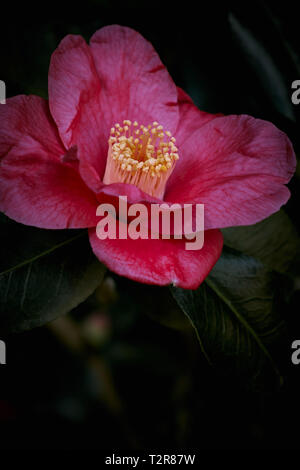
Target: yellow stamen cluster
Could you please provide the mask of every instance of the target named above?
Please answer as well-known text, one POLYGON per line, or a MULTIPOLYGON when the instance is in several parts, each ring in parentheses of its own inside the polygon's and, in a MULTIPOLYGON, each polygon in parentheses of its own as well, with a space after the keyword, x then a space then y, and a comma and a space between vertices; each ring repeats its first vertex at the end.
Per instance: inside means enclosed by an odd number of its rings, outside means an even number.
POLYGON ((140 170, 145 172, 149 172, 152 177, 157 176, 171 168, 173 162, 179 158, 175 144, 175 138, 171 136, 171 132, 163 131, 163 127, 156 122, 147 126, 139 125, 136 121, 132 124, 130 120, 124 120, 122 128, 118 123, 111 130, 109 141, 112 146, 112 159, 120 164, 121 170, 130 172, 140 170))
POLYGON ((130 120, 124 120, 122 126, 118 123, 110 130, 109 145, 109 152, 107 166, 104 178, 105 183, 121 182, 133 184, 146 190, 154 195, 162 192, 162 188, 165 184, 172 171, 176 161, 179 157, 177 148, 175 144, 176 141, 169 131, 164 131, 162 126, 155 122, 147 126, 139 125, 136 121, 132 123, 130 120))

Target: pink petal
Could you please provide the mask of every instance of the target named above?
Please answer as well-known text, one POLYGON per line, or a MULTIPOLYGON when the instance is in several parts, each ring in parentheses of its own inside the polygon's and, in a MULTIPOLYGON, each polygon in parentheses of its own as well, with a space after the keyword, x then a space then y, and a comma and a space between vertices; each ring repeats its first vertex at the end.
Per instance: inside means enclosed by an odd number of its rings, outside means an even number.
POLYGON ((180 146, 186 141, 193 132, 197 130, 203 125, 221 114, 216 115, 199 110, 187 93, 183 90, 177 86, 178 99, 179 111, 179 119, 177 128, 175 133, 176 139, 176 143, 180 146))
MULTIPOLYGON (((106 147, 107 136, 104 145, 100 137, 100 130, 103 125, 103 112, 100 108, 99 101, 101 85, 95 67, 92 55, 89 47, 81 36, 68 35, 61 42, 58 47, 52 55, 49 71, 49 104, 52 115, 58 127, 61 138, 67 149, 76 144, 78 151, 79 160, 86 159, 93 167, 96 174, 102 174, 105 168, 107 152, 106 147)), ((94 178, 90 174, 91 180, 85 180, 92 187, 94 183, 94 178)), ((83 171, 82 175, 86 178, 87 174, 83 171)))
POLYGON ((162 200, 148 194, 144 192, 136 186, 134 185, 123 183, 115 183, 108 185, 102 184, 102 186, 97 194, 97 198, 100 203, 111 200, 120 196, 126 196, 128 204, 143 203, 153 203, 162 204, 163 202, 162 200))
POLYGON ((267 217, 278 210, 289 198, 290 194, 286 186, 295 171, 296 161, 293 148, 287 136, 271 123, 245 115, 237 116, 233 115, 225 117, 218 117, 208 122, 192 133, 188 139, 180 146, 179 152, 183 157, 185 164, 168 185, 165 200, 182 203, 205 203, 205 229, 228 227, 228 226, 253 224, 267 217))
POLYGON ((120 275, 125 276, 136 281, 149 284, 164 285, 173 284, 180 287, 188 289, 196 289, 203 281, 221 255, 223 241, 220 230, 206 231, 203 248, 200 250, 189 251, 185 249, 185 244, 184 240, 154 240, 150 239, 146 240, 133 240, 129 239, 125 240, 99 240, 94 229, 90 229, 89 233, 92 248, 96 256, 111 270, 120 275))
POLYGON ((90 227, 96 224, 95 215, 97 204, 95 196, 84 184, 75 168, 70 164, 62 164, 63 156, 66 152, 61 142, 49 111, 47 102, 39 97, 31 96, 19 96, 7 100, 7 104, 0 106, 0 210, 18 222, 43 228, 71 228, 90 227))
POLYGON ((177 93, 176 87, 152 45, 138 33, 130 28, 114 25, 105 27, 96 32, 91 39, 90 45, 101 85, 100 102, 102 124, 99 130, 103 147, 107 150, 107 141, 110 129, 116 123, 121 123, 126 119, 133 121, 137 120, 141 124, 147 125, 157 120, 166 130, 175 131, 178 120, 177 93))
MULTIPOLYGON (((181 88, 177 87, 179 111, 179 120, 175 134, 177 147, 182 148, 183 144, 190 136, 193 133, 206 123, 222 114, 212 114, 199 110, 187 93, 184 92, 181 88)), ((180 152, 180 159, 177 161, 176 166, 168 182, 169 187, 176 181, 177 177, 182 171, 187 162, 186 161, 187 154, 180 152)))

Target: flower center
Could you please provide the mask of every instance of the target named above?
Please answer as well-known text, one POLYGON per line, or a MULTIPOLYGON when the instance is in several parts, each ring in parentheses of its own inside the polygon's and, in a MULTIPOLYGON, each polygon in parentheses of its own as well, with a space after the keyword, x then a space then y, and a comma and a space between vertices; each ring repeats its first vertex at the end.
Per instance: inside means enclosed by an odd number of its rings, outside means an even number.
POLYGON ((104 178, 103 180, 105 184, 118 183, 125 183, 132 184, 138 187, 146 193, 159 198, 163 197, 166 183, 173 170, 178 159, 178 150, 175 144, 175 139, 169 131, 163 131, 163 127, 156 122, 151 123, 147 126, 139 125, 136 121, 132 123, 128 120, 124 120, 122 127, 118 122, 110 131, 108 156, 104 178))

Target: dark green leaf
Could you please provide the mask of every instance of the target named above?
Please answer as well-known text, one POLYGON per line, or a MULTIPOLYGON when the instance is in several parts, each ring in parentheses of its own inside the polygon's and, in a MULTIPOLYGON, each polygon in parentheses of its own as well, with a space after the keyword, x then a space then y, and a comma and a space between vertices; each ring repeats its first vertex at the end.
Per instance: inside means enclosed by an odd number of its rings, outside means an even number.
POLYGON ((224 250, 223 254, 204 283, 195 291, 172 288, 173 295, 195 328, 203 352, 210 363, 226 373, 245 377, 245 381, 258 386, 267 381, 267 377, 273 376, 279 384, 281 377, 270 352, 274 343, 281 342, 285 337, 285 326, 280 316, 274 296, 273 275, 257 260, 233 250, 224 250))
POLYGON ((225 245, 238 250, 246 254, 254 257, 260 260, 267 266, 272 269, 283 273, 289 270, 292 265, 296 268, 297 258, 299 262, 300 244, 300 240, 296 230, 291 221, 285 212, 281 210, 270 217, 254 225, 228 228, 222 230, 225 245))
POLYGON ((78 230, 45 230, 24 226, 11 221, 1 214, 0 223, 0 328, 1 334, 25 330, 42 325, 71 310, 90 295, 101 282, 106 268, 95 258, 90 248, 86 232, 78 230))
POLYGON ((277 54, 271 54, 270 49, 266 49, 266 45, 254 30, 250 29, 250 25, 244 25, 232 12, 229 16, 230 25, 237 42, 249 64, 257 80, 262 87, 264 96, 268 99, 269 103, 277 112, 282 114, 287 118, 291 120, 295 120, 295 116, 293 106, 290 97, 290 83, 287 82, 284 72, 275 59, 277 54))

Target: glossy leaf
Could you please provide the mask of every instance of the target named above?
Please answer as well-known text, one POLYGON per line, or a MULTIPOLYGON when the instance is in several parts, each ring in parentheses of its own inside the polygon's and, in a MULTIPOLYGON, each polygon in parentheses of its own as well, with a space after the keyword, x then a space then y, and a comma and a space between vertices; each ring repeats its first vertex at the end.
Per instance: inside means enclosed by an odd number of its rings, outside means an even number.
POLYGON ((272 376, 278 384, 281 380, 280 374, 269 349, 275 343, 283 341, 285 337, 285 325, 276 306, 272 273, 257 260, 233 250, 225 249, 220 259, 206 280, 197 291, 189 291, 177 288, 172 288, 172 292, 179 305, 190 320, 196 331, 203 352, 209 362, 227 374, 243 377, 247 383, 260 385, 272 376))
MULTIPOLYGON (((276 111, 291 120, 295 119, 294 111, 289 92, 290 91, 282 64, 279 65, 275 59, 276 55, 276 51, 271 52, 269 47, 267 50, 265 43, 257 32, 252 30, 250 25, 246 25, 241 22, 234 13, 230 13, 229 18, 230 25, 237 43, 253 72, 256 79, 261 85, 263 92, 263 96, 276 111)), ((274 38, 278 39, 276 34, 274 38)))
POLYGON ((222 230, 225 245, 238 250, 246 254, 254 257, 262 261, 265 265, 274 270, 284 273, 292 268, 296 268, 297 259, 300 266, 300 241, 299 236, 295 228, 287 214, 282 210, 270 217, 254 225, 250 226, 231 227, 222 230))
POLYGON ((2 334, 30 329, 44 324, 71 310, 89 296, 101 282, 104 276, 105 268, 94 256, 89 245, 87 234, 83 231, 76 230, 56 231, 43 230, 25 226, 15 223, 1 214, 0 223, 0 330, 2 334))

